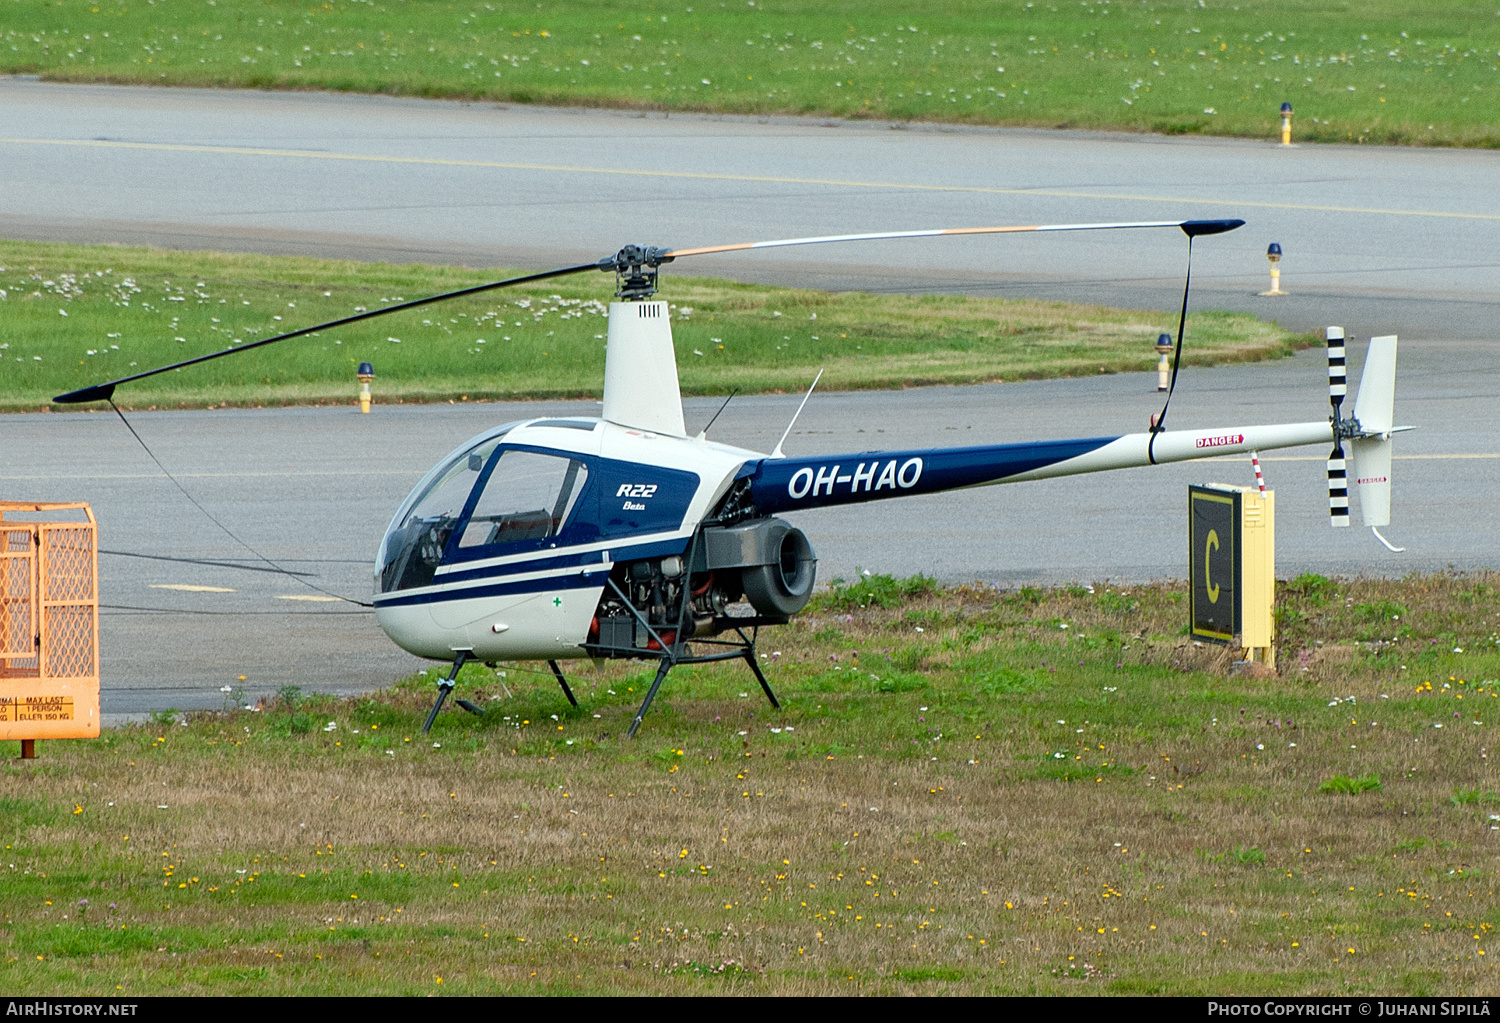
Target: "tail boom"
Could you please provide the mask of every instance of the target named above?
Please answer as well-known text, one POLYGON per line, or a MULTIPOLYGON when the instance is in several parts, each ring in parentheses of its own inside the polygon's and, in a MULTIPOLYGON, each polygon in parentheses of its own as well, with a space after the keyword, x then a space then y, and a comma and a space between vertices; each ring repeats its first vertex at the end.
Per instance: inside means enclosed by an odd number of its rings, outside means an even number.
POLYGON ((762 513, 780 512, 1150 465, 1177 462, 1326 442, 1332 440, 1332 426, 1327 422, 1168 432, 1152 433, 972 447, 859 453, 811 458, 770 458, 762 460, 750 474, 752 499, 762 513))

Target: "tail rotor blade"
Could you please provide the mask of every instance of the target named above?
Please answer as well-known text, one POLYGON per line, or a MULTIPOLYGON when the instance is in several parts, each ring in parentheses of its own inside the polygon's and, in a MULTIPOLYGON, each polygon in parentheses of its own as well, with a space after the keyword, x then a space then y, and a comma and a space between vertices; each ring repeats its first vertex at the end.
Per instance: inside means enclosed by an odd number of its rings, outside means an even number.
POLYGON ((1331 526, 1336 527, 1348 527, 1350 523, 1348 501, 1348 485, 1345 453, 1342 443, 1342 406, 1347 394, 1345 332, 1341 326, 1329 326, 1326 330, 1329 390, 1329 399, 1333 412, 1334 446, 1327 463, 1327 473, 1331 526))
POLYGON ((1335 421, 1341 420, 1341 408, 1347 394, 1345 335, 1343 327, 1329 326, 1326 330, 1329 389, 1329 399, 1334 412, 1335 421))
POLYGON ((1341 442, 1336 441, 1327 463, 1327 471, 1331 525, 1335 527, 1346 527, 1350 525, 1348 501, 1348 486, 1345 453, 1341 442))

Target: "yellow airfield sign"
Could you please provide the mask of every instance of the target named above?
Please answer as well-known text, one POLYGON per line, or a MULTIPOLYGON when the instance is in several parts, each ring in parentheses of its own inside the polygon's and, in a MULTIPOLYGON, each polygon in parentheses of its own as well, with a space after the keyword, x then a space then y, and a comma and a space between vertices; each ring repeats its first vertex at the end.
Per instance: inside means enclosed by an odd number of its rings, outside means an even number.
POLYGON ((1189 486, 1189 540, 1191 632, 1194 637, 1248 650, 1248 659, 1274 665, 1274 583, 1275 579, 1274 492, 1219 484, 1189 486))

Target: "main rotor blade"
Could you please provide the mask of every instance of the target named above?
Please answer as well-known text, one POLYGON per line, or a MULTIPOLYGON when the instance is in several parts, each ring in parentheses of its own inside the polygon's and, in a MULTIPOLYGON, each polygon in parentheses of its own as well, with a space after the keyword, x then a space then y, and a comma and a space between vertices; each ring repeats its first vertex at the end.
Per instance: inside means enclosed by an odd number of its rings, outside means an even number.
POLYGON ((1221 233, 1244 225, 1243 219, 1130 222, 979 227, 887 232, 795 238, 675 250, 669 250, 664 256, 674 259, 688 256, 736 251, 830 243, 969 235, 1135 229, 1177 227, 1190 236, 1221 233))
POLYGON ((219 358, 320 331, 438 302, 515 285, 539 281, 609 267, 593 262, 470 287, 361 313, 293 331, 232 348, 219 351, 62 394, 52 398, 53 402, 64 404, 110 399, 118 385, 219 358))
POLYGON ((1177 227, 1190 237, 1231 231, 1245 224, 1241 219, 1133 222, 981 227, 888 232, 785 239, 676 250, 628 246, 617 254, 594 262, 541 272, 453 291, 378 309, 303 328, 233 348, 222 350, 54 396, 54 403, 65 404, 111 399, 116 386, 282 341, 408 309, 524 283, 536 282, 592 270, 639 273, 641 266, 656 266, 684 256, 827 243, 970 235, 1136 229, 1177 227))

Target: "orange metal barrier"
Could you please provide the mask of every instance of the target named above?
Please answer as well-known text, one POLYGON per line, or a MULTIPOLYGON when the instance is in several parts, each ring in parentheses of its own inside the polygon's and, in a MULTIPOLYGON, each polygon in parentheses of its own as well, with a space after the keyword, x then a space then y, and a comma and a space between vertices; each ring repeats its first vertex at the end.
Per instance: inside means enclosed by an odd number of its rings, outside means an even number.
POLYGON ((23 756, 30 756, 34 739, 95 738, 100 734, 100 678, 98 652, 97 524, 88 503, 0 502, 0 740, 23 740, 23 756))

